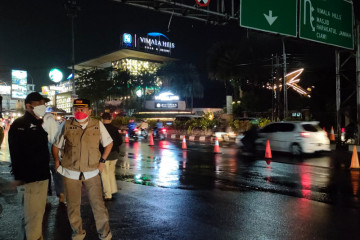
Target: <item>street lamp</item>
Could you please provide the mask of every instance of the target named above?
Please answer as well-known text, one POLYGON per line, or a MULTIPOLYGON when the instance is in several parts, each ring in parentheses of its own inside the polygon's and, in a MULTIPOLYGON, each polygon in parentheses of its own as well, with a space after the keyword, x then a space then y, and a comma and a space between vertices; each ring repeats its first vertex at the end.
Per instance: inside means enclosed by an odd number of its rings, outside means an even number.
POLYGON ((65 3, 65 8, 67 12, 67 15, 71 17, 72 29, 72 98, 77 98, 77 97, 75 89, 75 67, 74 69, 75 61, 75 46, 74 27, 74 20, 76 16, 77 18, 78 12, 79 10, 80 12, 80 0, 67 0, 65 3))

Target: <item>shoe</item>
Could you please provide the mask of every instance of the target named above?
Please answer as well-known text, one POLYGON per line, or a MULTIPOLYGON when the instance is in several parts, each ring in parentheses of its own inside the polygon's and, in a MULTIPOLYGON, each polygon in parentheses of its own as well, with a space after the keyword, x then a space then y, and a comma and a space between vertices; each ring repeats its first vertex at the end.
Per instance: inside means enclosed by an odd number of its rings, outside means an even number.
POLYGON ((59 196, 59 203, 65 203, 65 197, 64 193, 60 193, 59 196))

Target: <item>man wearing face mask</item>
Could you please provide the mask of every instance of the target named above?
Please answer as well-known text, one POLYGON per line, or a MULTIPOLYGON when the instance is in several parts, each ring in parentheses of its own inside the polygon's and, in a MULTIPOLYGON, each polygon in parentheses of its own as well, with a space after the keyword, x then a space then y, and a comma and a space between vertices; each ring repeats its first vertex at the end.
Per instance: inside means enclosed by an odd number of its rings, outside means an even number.
POLYGON ((72 240, 80 240, 85 238, 86 232, 82 228, 82 222, 80 210, 81 200, 81 190, 83 184, 86 188, 96 223, 96 228, 100 239, 111 239, 112 235, 110 231, 108 213, 102 195, 101 181, 99 173, 103 170, 105 161, 111 151, 113 145, 111 137, 103 124, 99 121, 90 117, 91 114, 90 101, 86 99, 75 99, 73 105, 74 118, 67 120, 60 127, 59 132, 52 147, 52 151, 57 171, 63 176, 63 182, 66 196, 68 217, 73 231, 72 240), (64 153, 60 164, 59 153, 59 149, 64 149, 64 153), (99 150, 99 143, 105 148, 102 156, 99 150))
POLYGON ((49 163, 49 155, 47 134, 42 126, 43 122, 41 118, 44 116, 46 108, 45 103, 50 100, 36 92, 28 94, 25 100, 25 114, 14 121, 10 128, 8 138, 11 161, 12 173, 15 179, 11 186, 17 186, 21 199, 24 210, 24 214, 21 222, 21 228, 18 232, 19 235, 17 239, 43 239, 42 230, 42 224, 46 203, 48 184, 48 180, 50 176, 49 163))

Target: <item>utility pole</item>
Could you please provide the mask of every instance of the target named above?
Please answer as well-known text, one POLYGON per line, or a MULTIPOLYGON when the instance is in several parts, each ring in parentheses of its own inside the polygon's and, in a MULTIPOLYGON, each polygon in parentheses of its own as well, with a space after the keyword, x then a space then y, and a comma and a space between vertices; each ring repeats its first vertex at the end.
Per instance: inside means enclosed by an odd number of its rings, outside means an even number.
MULTIPOLYGON (((357 95, 357 124, 358 134, 360 129, 360 20, 357 20, 356 23, 355 34, 356 32, 356 40, 355 38, 356 44, 356 77, 357 95)), ((357 144, 360 144, 360 141, 359 134, 358 135, 357 140, 357 144)))
POLYGON ((78 11, 80 11, 80 0, 67 0, 65 4, 65 9, 67 10, 67 14, 70 18, 71 16, 72 34, 72 79, 71 77, 72 85, 72 96, 70 96, 74 99, 77 98, 75 87, 75 41, 75 30, 74 21, 75 19, 78 15, 78 11))
POLYGON ((287 94, 286 77, 287 74, 286 63, 287 65, 286 60, 285 43, 284 38, 282 38, 283 52, 283 89, 284 99, 283 108, 284 120, 285 120, 288 114, 288 103, 287 94))

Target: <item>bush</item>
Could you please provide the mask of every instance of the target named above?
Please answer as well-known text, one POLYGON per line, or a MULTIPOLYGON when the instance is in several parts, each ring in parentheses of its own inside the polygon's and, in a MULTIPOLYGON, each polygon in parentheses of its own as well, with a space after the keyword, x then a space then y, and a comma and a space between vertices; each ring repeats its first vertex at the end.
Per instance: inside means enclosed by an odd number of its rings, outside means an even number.
POLYGON ((206 118, 197 118, 186 121, 174 121, 172 128, 176 130, 187 130, 187 133, 190 134, 192 130, 202 130, 204 131, 213 129, 218 123, 218 120, 214 119, 211 120, 206 118))
POLYGON ((267 125, 271 122, 271 120, 267 118, 260 118, 259 121, 259 127, 263 127, 267 125))
POLYGON ((251 128, 252 124, 249 120, 235 120, 229 123, 229 124, 231 128, 232 128, 234 132, 239 133, 241 133, 247 131, 251 128))
POLYGON ((135 120, 135 118, 133 117, 116 117, 116 118, 112 120, 112 124, 117 127, 120 128, 122 126, 127 126, 130 120, 135 120))

